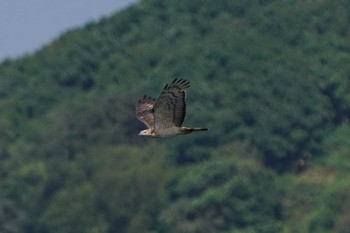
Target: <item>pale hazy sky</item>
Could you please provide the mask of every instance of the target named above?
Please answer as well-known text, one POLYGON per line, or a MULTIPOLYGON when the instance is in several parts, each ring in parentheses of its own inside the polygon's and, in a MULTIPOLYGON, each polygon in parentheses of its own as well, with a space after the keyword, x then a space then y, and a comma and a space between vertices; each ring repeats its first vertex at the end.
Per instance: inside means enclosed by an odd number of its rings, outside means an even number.
POLYGON ((133 3, 138 2, 138 0, 0 0, 0 62, 7 58, 15 58, 25 54, 30 54, 53 40, 69 29, 80 27, 91 21, 97 20, 104 16, 110 15, 116 11, 120 10, 133 3))

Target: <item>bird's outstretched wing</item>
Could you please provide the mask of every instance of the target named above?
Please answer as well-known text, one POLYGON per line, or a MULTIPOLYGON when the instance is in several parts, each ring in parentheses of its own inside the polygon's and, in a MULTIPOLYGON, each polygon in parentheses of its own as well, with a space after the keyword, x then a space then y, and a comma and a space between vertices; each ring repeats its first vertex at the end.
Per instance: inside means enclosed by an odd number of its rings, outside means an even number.
POLYGON ((171 84, 166 84, 162 92, 156 101, 154 105, 154 116, 155 128, 162 129, 166 128, 170 128, 174 126, 181 127, 185 118, 186 114, 186 93, 185 89, 190 86, 190 82, 183 79, 179 79, 175 78, 171 84))
POLYGON ((155 102, 155 99, 151 98, 146 95, 141 99, 140 98, 137 105, 136 112, 137 118, 145 124, 148 128, 153 129, 154 127, 154 110, 153 110, 155 102))

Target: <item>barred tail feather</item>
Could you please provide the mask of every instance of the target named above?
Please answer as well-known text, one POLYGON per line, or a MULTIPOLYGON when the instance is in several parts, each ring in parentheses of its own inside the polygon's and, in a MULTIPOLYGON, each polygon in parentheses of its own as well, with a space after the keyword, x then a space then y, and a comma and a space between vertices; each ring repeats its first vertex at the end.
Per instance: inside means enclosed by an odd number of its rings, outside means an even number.
POLYGON ((194 128, 182 127, 181 130, 183 134, 187 134, 191 133, 195 131, 206 131, 209 129, 207 128, 194 128))
POLYGON ((209 129, 207 128, 190 128, 190 130, 195 131, 206 131, 209 129))

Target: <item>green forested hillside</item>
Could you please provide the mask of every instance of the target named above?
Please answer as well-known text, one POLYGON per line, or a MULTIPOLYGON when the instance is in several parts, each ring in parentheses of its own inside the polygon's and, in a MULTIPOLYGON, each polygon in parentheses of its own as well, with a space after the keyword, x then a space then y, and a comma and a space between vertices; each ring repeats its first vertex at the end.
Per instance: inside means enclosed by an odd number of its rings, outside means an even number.
POLYGON ((237 233, 350 232, 350 164, 349 151, 350 126, 348 122, 350 114, 350 1, 258 0, 254 1, 238 0, 196 0, 180 1, 144 0, 123 11, 77 30, 69 31, 35 54, 0 63, 0 232, 63 233, 237 233), (208 132, 166 139, 139 138, 137 133, 145 127, 135 118, 135 103, 146 93, 157 97, 163 86, 175 77, 188 79, 191 83, 188 98, 186 125, 208 127, 208 132))

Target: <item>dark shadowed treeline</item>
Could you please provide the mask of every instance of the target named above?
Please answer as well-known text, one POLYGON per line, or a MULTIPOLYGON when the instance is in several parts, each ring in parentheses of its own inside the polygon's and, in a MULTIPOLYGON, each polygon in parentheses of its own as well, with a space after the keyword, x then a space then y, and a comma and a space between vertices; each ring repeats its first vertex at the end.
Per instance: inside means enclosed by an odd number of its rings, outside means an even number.
POLYGON ((69 31, 35 54, 14 60, 7 60, 0 65, 0 232, 17 233, 210 233, 348 232, 350 219, 350 168, 349 147, 350 129, 348 121, 350 116, 350 3, 346 1, 263 0, 179 1, 144 0, 130 8, 78 30, 69 31), (145 127, 135 118, 135 104, 145 93, 156 97, 164 85, 176 77, 188 79, 191 83, 188 98, 186 125, 209 127, 208 132, 166 139, 149 139, 136 136, 145 127))

